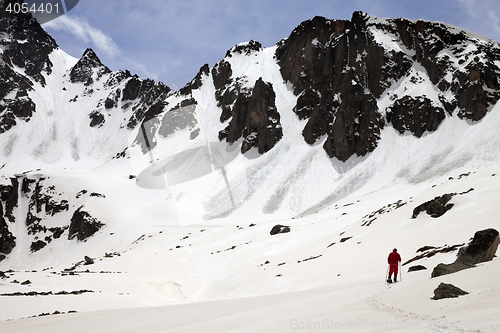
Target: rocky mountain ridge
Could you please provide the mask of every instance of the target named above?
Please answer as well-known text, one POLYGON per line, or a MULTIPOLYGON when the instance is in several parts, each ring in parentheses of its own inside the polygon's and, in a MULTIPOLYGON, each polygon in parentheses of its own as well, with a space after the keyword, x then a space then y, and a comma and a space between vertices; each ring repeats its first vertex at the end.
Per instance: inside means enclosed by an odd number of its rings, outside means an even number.
MULTIPOLYGON (((379 19, 356 11, 351 20, 333 20, 317 17, 302 23, 288 37, 277 44, 274 57, 279 67, 283 81, 290 83, 297 101, 293 111, 299 119, 306 120, 302 133, 305 141, 311 146, 326 136, 323 146, 329 157, 345 161, 352 156, 363 156, 376 149, 382 127, 391 126, 402 134, 408 131, 417 137, 436 130, 446 116, 457 116, 465 120, 480 121, 500 97, 500 47, 496 42, 478 38, 462 30, 440 23, 399 19, 379 19), (414 92, 422 86, 429 86, 435 90, 434 96, 414 92), (383 110, 379 106, 381 99, 389 99, 383 110)), ((220 110, 220 123, 225 125, 217 137, 231 144, 242 138, 241 149, 243 153, 254 147, 262 154, 273 148, 283 135, 280 122, 280 113, 287 111, 275 109, 273 86, 282 82, 265 82, 261 79, 247 83, 245 76, 235 77, 229 59, 243 56, 249 58, 263 50, 260 43, 251 41, 236 46, 227 52, 226 57, 214 66, 204 65, 194 80, 175 93, 161 83, 132 76, 128 71, 111 72, 91 49, 87 49, 80 60, 68 71, 69 82, 84 85, 81 97, 98 93, 102 97, 87 112, 90 127, 102 127, 120 101, 122 111, 132 108, 126 126, 129 130, 135 129, 143 122, 157 118, 161 122, 163 115, 174 109, 168 106, 171 100, 180 98, 184 105, 198 103, 192 96, 193 90, 204 90, 208 84, 215 88, 214 98, 220 110), (103 81, 101 89, 97 81, 103 81)), ((53 64, 48 55, 58 47, 55 41, 27 14, 8 15, 3 11, 1 21, 8 38, 3 38, 2 69, 5 84, 1 91, 3 108, 1 114, 2 132, 6 132, 20 120, 29 121, 37 107, 29 93, 35 81, 46 87, 46 76, 51 76, 53 64), (14 66, 24 69, 24 76, 13 70, 14 66)), ((69 101, 79 101, 77 95, 69 101)), ((156 129, 150 129, 154 137, 156 129)))

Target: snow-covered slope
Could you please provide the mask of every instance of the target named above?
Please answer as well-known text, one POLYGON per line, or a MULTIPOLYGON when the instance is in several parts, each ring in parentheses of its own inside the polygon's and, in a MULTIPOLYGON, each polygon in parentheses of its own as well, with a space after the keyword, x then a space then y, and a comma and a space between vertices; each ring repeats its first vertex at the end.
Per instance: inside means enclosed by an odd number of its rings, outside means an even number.
POLYGON ((0 294, 50 292, 54 295, 0 296, 2 311, 0 326, 11 331, 31 330, 45 323, 57 330, 90 318, 90 327, 76 324, 71 330, 130 330, 138 324, 145 330, 199 331, 203 327, 212 331, 288 331, 324 319, 398 323, 447 321, 457 323, 450 331, 481 314, 483 320, 498 318, 498 309, 480 310, 479 303, 494 304, 498 260, 449 277, 472 294, 447 305, 442 316, 435 313, 443 302, 429 300, 433 290, 445 277, 429 279, 432 268, 440 262, 453 262, 456 251, 417 261, 429 270, 406 274, 405 266, 402 284, 390 287, 383 285, 387 252, 396 246, 407 260, 421 247, 463 244, 479 229, 497 228, 500 160, 500 46, 491 40, 441 23, 377 18, 355 12, 351 21, 338 21, 317 17, 300 24, 288 37, 269 49, 254 41, 238 44, 215 66, 204 65, 194 80, 176 93, 159 82, 109 70, 89 48, 79 60, 68 56, 29 16, 0 14, 2 28, 0 69, 6 85, 0 85, 0 271, 7 273, 0 282, 0 294), (451 210, 437 219, 423 214, 412 220, 413 208, 444 193, 454 193, 451 210), (77 315, 21 320, 16 319, 56 311, 78 311, 77 315), (276 224, 290 227, 289 233, 269 235, 276 224), (394 310, 397 294, 415 298, 415 303, 405 301, 394 310), (111 317, 123 323, 111 328, 105 323, 111 317), (345 309, 338 304, 352 295, 345 309), (136 311, 147 323, 130 315, 136 311), (168 324, 159 318, 169 312, 168 324), (464 307, 477 309, 464 315, 464 307))
MULTIPOLYGON (((384 322, 396 332, 411 330, 458 332, 480 329, 494 333, 499 313, 496 304, 499 267, 497 258, 478 267, 437 278, 430 279, 432 268, 441 262, 450 263, 455 259, 456 250, 416 261, 403 267, 402 282, 391 287, 384 284, 387 254, 395 245, 406 261, 418 255, 417 250, 424 246, 443 247, 467 243, 476 230, 498 226, 498 167, 479 169, 460 169, 420 184, 400 184, 372 194, 350 196, 329 208, 304 218, 256 223, 203 223, 188 226, 153 224, 152 208, 141 220, 109 224, 105 229, 77 247, 65 240, 65 247, 34 253, 29 261, 8 264, 14 270, 7 272, 1 286, 3 294, 38 292, 85 292, 77 295, 0 296, 3 319, 18 319, 58 311, 67 314, 1 322, 0 327, 9 331, 30 332, 43 332, 46 326, 55 330, 70 329, 77 331, 134 331, 139 327, 145 331, 165 330, 178 332, 221 331, 289 331, 301 326, 353 321, 362 326, 384 322), (411 220, 413 207, 438 195, 453 192, 460 193, 467 192, 472 187, 473 191, 453 197, 454 208, 436 220, 425 214, 411 220), (430 300, 440 282, 453 283, 470 294, 454 300, 430 300), (290 233, 270 235, 269 230, 277 222, 292 226, 290 233), (428 270, 407 273, 408 266, 423 264, 428 270), (95 259, 95 264, 84 266, 82 262, 85 255, 95 259), (139 228, 144 234, 131 242, 139 228), (30 280, 28 286, 14 282, 30 280)), ((377 331, 370 325, 365 331, 377 331)))

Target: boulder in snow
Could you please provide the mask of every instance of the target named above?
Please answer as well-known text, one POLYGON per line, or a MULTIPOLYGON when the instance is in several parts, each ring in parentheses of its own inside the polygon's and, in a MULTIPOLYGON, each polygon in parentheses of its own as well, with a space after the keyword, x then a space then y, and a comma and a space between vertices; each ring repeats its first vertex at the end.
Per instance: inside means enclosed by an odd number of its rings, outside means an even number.
POLYGON ((434 291, 434 297, 431 299, 437 300, 445 298, 456 298, 460 296, 468 294, 468 292, 464 291, 461 289, 451 284, 441 283, 440 284, 434 291))
POLYGON ((435 197, 435 198, 424 203, 416 207, 413 211, 412 219, 414 219, 421 213, 419 212, 425 211, 429 215, 434 218, 440 217, 453 207, 453 204, 448 204, 454 194, 453 193, 449 193, 441 196, 435 197))
POLYGON ((270 234, 273 235, 281 233, 286 233, 290 232, 290 228, 289 226, 285 226, 281 225, 277 224, 279 225, 276 225, 271 229, 270 234))
POLYGON ((85 264, 85 265, 89 265, 94 264, 94 260, 86 255, 84 256, 85 264))
POLYGON ((476 232, 471 242, 466 246, 461 248, 454 263, 450 264, 440 264, 435 267, 431 275, 433 277, 454 273, 461 270, 473 267, 478 263, 489 261, 493 259, 499 244, 499 232, 496 230, 491 228, 476 232))
POLYGON ((411 266, 408 270, 408 272, 412 272, 421 270, 425 270, 428 269, 424 266, 420 265, 415 265, 417 266, 411 266))

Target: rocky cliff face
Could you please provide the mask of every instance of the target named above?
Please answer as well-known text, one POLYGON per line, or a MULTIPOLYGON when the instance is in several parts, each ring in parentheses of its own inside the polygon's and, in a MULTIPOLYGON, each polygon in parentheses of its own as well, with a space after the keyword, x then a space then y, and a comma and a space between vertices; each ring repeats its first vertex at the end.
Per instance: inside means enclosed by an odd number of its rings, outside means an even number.
POLYGON ((304 138, 310 145, 323 136, 327 136, 324 147, 329 156, 344 161, 355 154, 361 156, 375 149, 381 128, 389 124, 401 133, 408 131, 419 138, 426 131, 432 132, 436 130, 447 114, 477 121, 500 99, 499 73, 500 50, 496 42, 485 43, 468 35, 463 31, 438 23, 400 19, 379 20, 355 11, 351 21, 336 21, 320 17, 304 22, 295 29, 288 38, 280 43, 276 53, 284 80, 291 82, 298 97, 294 112, 302 119, 309 119, 303 131, 304 138), (412 94, 411 89, 427 80, 437 91, 437 96, 431 100, 428 96, 412 94), (377 101, 385 95, 393 102, 384 110, 378 109, 377 101), (405 85, 404 91, 396 91, 399 85, 405 85))
MULTIPOLYGON (((229 61, 221 60, 212 70, 213 83, 216 90, 215 98, 222 112, 219 120, 223 123, 229 119, 229 123, 225 129, 219 132, 218 140, 225 140, 231 144, 242 138, 241 152, 244 153, 254 147, 262 154, 270 150, 283 136, 280 117, 275 104, 275 93, 271 82, 264 82, 261 76, 251 87, 247 86, 246 77, 234 77, 229 61)), ((253 53, 261 51, 262 47, 260 43, 253 41, 243 44, 237 45, 226 53, 226 58, 231 58, 233 54, 249 56, 253 53)))
POLYGON ((243 138, 241 152, 245 153, 253 147, 257 148, 259 153, 262 154, 270 150, 282 137, 282 129, 280 123, 280 117, 275 105, 275 94, 271 83, 265 82, 260 77, 249 94, 239 93, 235 101, 231 111, 229 125, 219 133, 219 140, 225 140, 231 144, 237 141, 238 139, 243 138))
POLYGON ((12 178, 9 185, 9 182, 0 185, 0 261, 5 259, 6 255, 10 254, 16 245, 16 238, 9 229, 9 222, 14 224, 15 220, 13 212, 14 208, 17 206, 18 196, 18 182, 16 178, 12 178))
MULTIPOLYGON (((279 66, 283 81, 290 83, 297 99, 293 111, 299 119, 306 120, 302 133, 305 141, 313 146, 319 139, 329 157, 345 161, 352 156, 363 156, 377 148, 381 129, 389 125, 401 133, 409 132, 417 137, 436 130, 448 115, 478 122, 500 98, 500 48, 497 43, 476 37, 462 30, 439 23, 401 19, 378 19, 356 11, 350 21, 316 17, 300 24, 288 37, 277 44, 274 57, 279 66), (422 92, 421 87, 430 87, 436 92, 430 95, 422 92)), ((77 86, 83 84, 81 92, 68 101, 75 103, 80 99, 99 95, 97 103, 86 110, 89 128, 101 128, 118 116, 116 110, 128 113, 120 127, 133 130, 145 122, 152 121, 158 123, 154 128, 148 127, 151 137, 162 135, 156 130, 171 118, 163 115, 174 110, 178 113, 180 103, 197 103, 192 91, 206 90, 209 84, 215 88, 214 98, 220 110, 220 120, 225 126, 219 133, 218 140, 241 144, 241 151, 245 152, 254 147, 262 154, 273 148, 283 135, 280 112, 275 105, 276 95, 274 85, 283 83, 266 81, 261 77, 249 83, 247 75, 236 74, 231 64, 234 57, 245 57, 249 63, 254 56, 263 52, 262 45, 255 40, 235 46, 228 51, 225 58, 214 66, 204 65, 194 79, 178 92, 174 93, 162 83, 133 76, 127 71, 111 72, 91 49, 87 49, 80 60, 68 71, 69 82, 77 86), (182 98, 169 107, 173 94, 182 98)), ((0 19, 0 27, 9 37, 1 40, 4 49, 0 65, 0 70, 5 83, 0 85, 0 133, 8 131, 20 120, 29 121, 37 107, 28 92, 33 89, 33 81, 45 85, 44 75, 51 75, 53 66, 48 55, 58 47, 29 14, 9 15, 3 10, 0 19), (25 76, 13 70, 14 66, 25 69, 25 76)), ((193 139, 199 132, 199 127, 192 125, 193 139)), ((184 107, 183 112, 195 114, 184 107)), ((193 125, 199 119, 191 119, 193 125)))
MULTIPOLYGON (((79 60, 70 68, 63 68, 73 61, 59 49, 56 43, 40 26, 30 13, 11 14, 3 10, 0 14, 0 42, 2 49, 0 64, 0 134, 9 132, 12 144, 5 150, 7 156, 14 150, 20 134, 13 129, 20 121, 28 123, 32 120, 34 114, 39 111, 44 122, 54 123, 51 135, 41 140, 40 148, 57 139, 67 141, 71 146, 73 160, 79 160, 83 153, 78 146, 79 138, 60 138, 57 134, 66 131, 92 136, 96 129, 101 129, 101 141, 112 143, 106 136, 113 137, 120 131, 124 137, 132 130, 163 112, 164 101, 171 89, 162 83, 132 75, 129 71, 112 71, 103 64, 92 49, 87 49, 79 60), (56 127, 56 123, 64 122, 68 114, 72 114, 72 125, 64 124, 62 129, 56 127), (86 128, 68 128, 68 126, 77 127, 75 120, 86 121, 86 128), (50 101, 41 107, 39 102, 48 96, 50 101), (55 75, 53 66, 58 70, 55 75), (52 61, 59 61, 55 66, 52 61), (51 87, 46 82, 51 81, 51 87)), ((128 143, 123 142, 111 148, 104 158, 110 158, 125 149, 128 143)), ((1 1, 2 9, 10 3, 23 2, 20 0, 1 1)), ((39 148, 30 153, 36 157, 44 154, 39 148)))
POLYGON ((91 236, 105 225, 92 216, 85 208, 85 203, 91 200, 105 200, 105 195, 83 189, 75 193, 61 190, 50 178, 35 173, 28 175, 19 175, 15 178, 0 178, 0 261, 4 259, 6 255, 10 254, 16 245, 16 238, 9 229, 9 225, 20 222, 26 229, 27 237, 31 242, 30 251, 35 252, 40 250, 56 239, 64 235, 69 239, 75 238, 81 241, 91 236))
POLYGON ((4 34, 0 41, 0 45, 3 50, 0 60, 0 112, 0 134, 10 129, 20 121, 28 121, 36 110, 36 105, 28 95, 28 91, 33 90, 33 81, 45 86, 46 82, 42 73, 51 74, 53 65, 48 56, 57 46, 56 42, 49 36, 45 32, 31 15, 8 13, 5 9, 9 3, 14 3, 19 1, 5 0, 0 3, 0 31, 4 34), (14 65, 24 70, 25 75, 21 75, 13 69, 14 65))

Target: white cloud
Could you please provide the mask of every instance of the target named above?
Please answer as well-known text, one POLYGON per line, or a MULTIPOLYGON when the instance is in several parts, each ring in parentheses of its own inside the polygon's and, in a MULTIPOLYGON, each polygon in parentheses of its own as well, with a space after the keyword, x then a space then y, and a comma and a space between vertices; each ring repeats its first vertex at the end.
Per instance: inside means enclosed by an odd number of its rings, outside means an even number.
POLYGON ((500 29, 500 3, 496 0, 458 0, 464 12, 472 22, 471 23, 481 29, 483 33, 499 41, 500 29))
POLYGON ((107 35, 102 31, 91 26, 86 19, 81 17, 68 15, 64 15, 56 19, 48 22, 43 25, 43 28, 47 30, 62 30, 70 33, 80 40, 86 43, 90 43, 95 47, 98 52, 102 52, 108 57, 112 58, 121 53, 118 46, 111 37, 107 35))
POLYGON ((500 34, 500 19, 496 12, 492 12, 494 11, 489 11, 489 15, 491 20, 492 29, 493 28, 497 34, 500 34))

